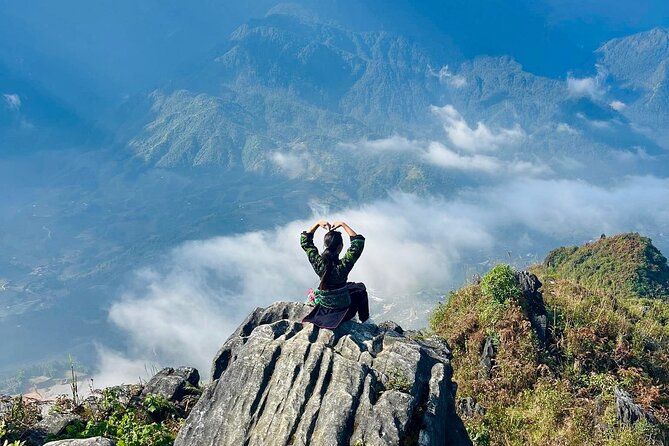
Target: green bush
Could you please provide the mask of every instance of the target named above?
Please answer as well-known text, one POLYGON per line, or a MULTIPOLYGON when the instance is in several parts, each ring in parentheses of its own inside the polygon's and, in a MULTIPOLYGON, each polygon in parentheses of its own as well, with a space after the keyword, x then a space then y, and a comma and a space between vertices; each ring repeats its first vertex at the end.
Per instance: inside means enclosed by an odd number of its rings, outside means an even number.
POLYGON ((119 393, 113 388, 104 390, 99 412, 93 414, 85 426, 77 426, 70 428, 64 438, 87 438, 97 436, 104 436, 116 440, 117 446, 172 446, 181 421, 176 418, 176 408, 171 402, 159 396, 151 395, 144 399, 140 404, 124 403, 119 400, 119 393), (171 414, 168 419, 160 423, 154 421, 155 414, 161 414, 161 418, 171 414))
MULTIPOLYGON (((439 327, 443 324, 447 316, 447 312, 448 308, 446 304, 442 303, 438 303, 438 304, 432 312, 429 317, 429 326, 432 331, 437 331, 439 327)), ((449 295, 452 296, 453 292, 449 295)))
POLYGON ((504 303, 513 298, 517 297, 520 292, 519 286, 514 274, 513 268, 506 264, 498 264, 489 271, 481 280, 481 289, 483 296, 499 303, 504 303))

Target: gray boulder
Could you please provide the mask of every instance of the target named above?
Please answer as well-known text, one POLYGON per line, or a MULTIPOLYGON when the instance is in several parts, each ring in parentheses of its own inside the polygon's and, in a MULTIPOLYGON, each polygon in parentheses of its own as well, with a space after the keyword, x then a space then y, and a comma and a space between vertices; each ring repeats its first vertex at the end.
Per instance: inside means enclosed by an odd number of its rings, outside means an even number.
POLYGON ((53 437, 58 436, 66 432, 67 427, 79 423, 83 423, 82 418, 76 414, 68 413, 50 413, 35 425, 28 433, 28 437, 27 439, 29 444, 43 444, 44 442, 49 436, 53 437))
POLYGON ((45 444, 44 446, 115 446, 116 443, 112 440, 102 437, 91 437, 93 438, 81 439, 73 439, 53 441, 45 444))
POLYGON ((144 387, 141 393, 142 398, 152 394, 161 396, 175 402, 181 401, 189 392, 189 388, 197 388, 199 385, 200 377, 197 369, 190 367, 184 367, 174 368, 168 367, 163 369, 153 376, 144 387))
POLYGON ((655 417, 648 413, 639 405, 635 403, 629 393, 619 388, 615 388, 614 393, 616 400, 616 408, 617 418, 620 423, 626 425, 632 425, 641 420, 646 420, 652 423, 656 422, 655 417))
POLYGON ((490 379, 492 376, 492 370, 495 364, 495 358, 496 354, 493 339, 488 336, 485 340, 482 350, 479 362, 480 368, 479 373, 480 379, 490 379))
POLYGON ((515 275, 520 287, 521 293, 521 303, 524 308, 533 329, 542 344, 545 343, 547 335, 547 314, 544 301, 543 296, 540 290, 542 284, 536 275, 527 271, 518 271, 515 275))
POLYGON ((207 387, 187 419, 176 440, 175 446, 223 446, 228 445, 267 446, 332 445, 363 444, 367 446, 411 444, 424 445, 471 445, 461 421, 455 412, 450 353, 444 343, 415 340, 405 336, 397 325, 386 325, 389 329, 348 321, 333 331, 298 322, 307 309, 301 304, 280 302, 265 309, 256 309, 225 344, 214 361, 213 374, 216 379, 207 387))

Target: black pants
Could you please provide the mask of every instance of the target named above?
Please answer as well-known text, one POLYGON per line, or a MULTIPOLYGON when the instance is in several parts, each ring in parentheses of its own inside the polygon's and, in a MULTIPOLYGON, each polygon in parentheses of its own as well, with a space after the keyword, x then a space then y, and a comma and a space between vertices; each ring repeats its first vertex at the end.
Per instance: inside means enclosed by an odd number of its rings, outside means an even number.
POLYGON ((368 294, 365 285, 362 283, 357 283, 349 282, 347 285, 349 289, 351 300, 351 304, 343 320, 346 321, 352 319, 358 313, 358 319, 362 322, 369 318, 369 307, 368 294))

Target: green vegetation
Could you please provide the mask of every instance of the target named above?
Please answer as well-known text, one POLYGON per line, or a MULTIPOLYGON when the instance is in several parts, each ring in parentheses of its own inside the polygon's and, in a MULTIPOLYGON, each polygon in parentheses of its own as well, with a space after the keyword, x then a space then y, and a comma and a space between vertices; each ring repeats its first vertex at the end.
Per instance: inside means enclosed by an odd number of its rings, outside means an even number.
POLYGON ((104 389, 102 398, 95 408, 89 406, 82 411, 87 422, 71 427, 63 438, 85 438, 97 436, 102 436, 114 439, 118 446, 167 446, 172 445, 182 423, 183 419, 179 417, 179 411, 174 404, 162 397, 151 395, 142 400, 128 403, 121 401, 121 388, 104 389))
POLYGON ((486 298, 494 300, 502 304, 517 296, 520 292, 518 283, 515 278, 513 269, 509 265, 503 264, 498 264, 491 269, 481 280, 481 291, 486 298))
POLYGON ((385 386, 387 390, 396 390, 401 392, 408 393, 411 391, 412 384, 408 377, 400 370, 396 369, 392 369, 388 371, 387 370, 388 380, 385 386))
MULTIPOLYGON (((87 400, 80 404, 75 404, 71 398, 61 397, 51 409, 55 413, 73 413, 81 417, 81 421, 68 426, 65 433, 57 437, 51 437, 46 440, 84 438, 102 436, 116 440, 117 446, 167 446, 172 445, 185 416, 184 410, 162 396, 150 395, 145 398, 139 398, 140 386, 123 386, 104 389, 100 398, 87 400)), ((40 409, 35 403, 27 403, 19 396, 12 400, 9 411, 5 413, 0 421, 0 438, 9 441, 23 440, 40 419, 40 409)))
POLYGON ((549 253, 544 263, 547 273, 557 275, 562 278, 568 279, 589 289, 605 292, 616 297, 630 297, 669 298, 669 268, 666 258, 652 245, 651 240, 636 233, 627 233, 610 237, 604 237, 593 243, 589 243, 580 247, 567 247, 559 248, 549 253))
POLYGON ((669 436, 669 302, 650 290, 661 290, 666 261, 649 240, 634 233, 609 238, 578 248, 564 248, 551 252, 545 263, 532 269, 543 283, 542 291, 547 310, 548 338, 545 344, 540 343, 531 325, 519 292, 509 282, 514 272, 507 266, 496 266, 481 281, 451 293, 447 301, 436 308, 430 320, 431 329, 449 342, 454 351, 453 368, 459 397, 473 397, 486 411, 481 414, 469 414, 463 417, 471 438, 478 445, 661 445, 669 436), (622 425, 616 418, 615 388, 623 389, 647 412, 656 417, 657 423, 641 421, 631 426, 622 425), (491 340, 496 349, 490 376, 481 373, 480 355, 487 339, 491 340))
POLYGON ((40 412, 39 407, 35 403, 27 401, 21 396, 17 396, 12 398, 8 403, 8 409, 4 411, 0 417, 0 440, 5 440, 9 442, 22 440, 23 434, 40 420, 40 412))

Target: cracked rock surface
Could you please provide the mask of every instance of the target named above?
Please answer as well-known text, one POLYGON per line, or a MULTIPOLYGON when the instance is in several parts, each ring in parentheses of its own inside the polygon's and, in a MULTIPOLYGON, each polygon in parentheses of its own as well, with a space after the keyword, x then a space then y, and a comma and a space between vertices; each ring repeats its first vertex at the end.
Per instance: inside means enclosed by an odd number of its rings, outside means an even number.
POLYGON ((179 433, 174 446, 205 446, 242 445, 253 446, 324 445, 466 445, 471 444, 461 421, 455 411, 450 352, 446 344, 438 339, 423 339, 392 324, 369 325, 348 321, 333 331, 298 322, 307 311, 301 303, 278 302, 267 308, 256 309, 229 339, 214 359, 213 372, 214 381, 207 387, 179 433))

